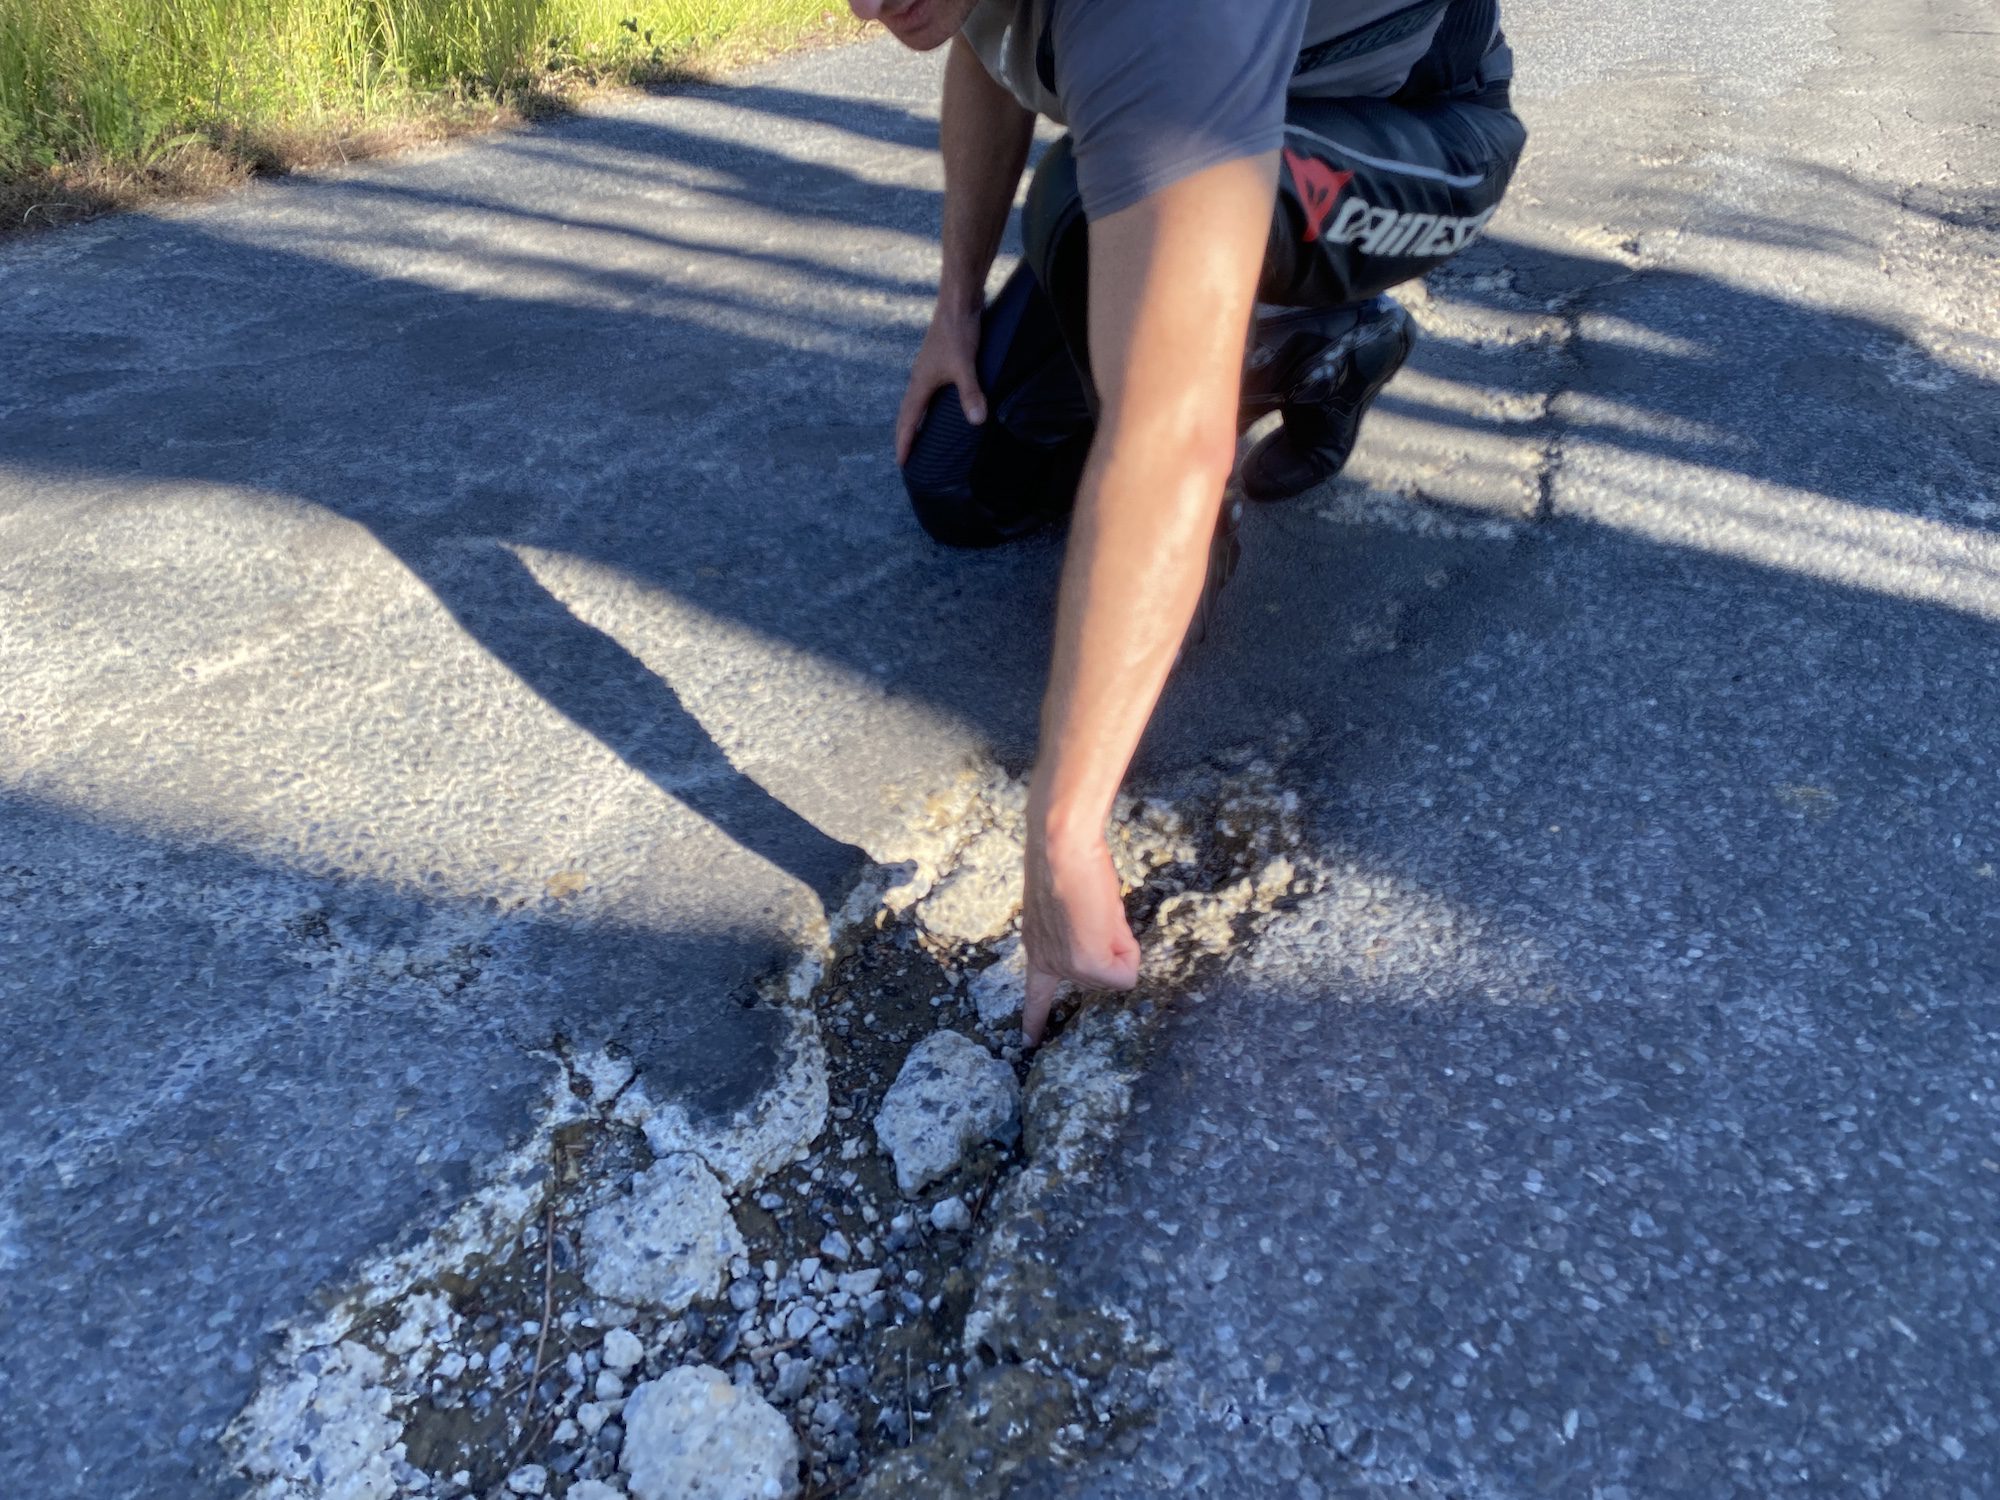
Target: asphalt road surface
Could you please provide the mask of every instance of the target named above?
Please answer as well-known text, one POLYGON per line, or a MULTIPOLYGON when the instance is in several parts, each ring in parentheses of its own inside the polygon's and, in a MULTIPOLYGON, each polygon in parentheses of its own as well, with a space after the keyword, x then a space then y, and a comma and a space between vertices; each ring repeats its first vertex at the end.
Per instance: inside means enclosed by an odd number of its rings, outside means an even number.
MULTIPOLYGON (((1137 774, 1156 783, 1291 723, 1305 731, 1283 767, 1331 880, 1169 1026, 1096 1198, 1061 1231, 1064 1297, 1120 1307, 1173 1353, 1129 1451, 1024 1474, 1020 1494, 1095 1495, 1968 1496, 1999 1492, 2000 1240, 2000 313, 1994 20, 1975 1, 1599 7, 1564 2, 1511 13, 1531 156, 1488 238, 1413 300, 1428 335, 1337 490, 1253 517, 1219 632, 1173 684, 1137 774)), ((905 848, 913 803, 968 761, 1030 754, 1059 540, 974 558, 940 553, 906 519, 885 436, 934 275, 936 64, 879 44, 798 58, 692 94, 621 102, 579 120, 0 247, 0 1018, 0 1489, 53 1499, 227 1495, 213 1440, 248 1395, 270 1331, 373 1251, 423 1234, 527 1127, 555 1036, 630 1045, 660 1090, 721 1111, 770 1081, 778 1016, 737 1003, 874 860, 905 848)))

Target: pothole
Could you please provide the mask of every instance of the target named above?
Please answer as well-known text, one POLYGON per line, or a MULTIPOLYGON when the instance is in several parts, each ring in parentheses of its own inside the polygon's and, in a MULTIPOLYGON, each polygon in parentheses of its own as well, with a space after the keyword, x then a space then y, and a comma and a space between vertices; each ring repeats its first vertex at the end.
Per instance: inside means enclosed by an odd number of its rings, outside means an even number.
POLYGON ((781 1083, 741 1117, 708 1122, 652 1100, 619 1057, 552 1045, 561 1072, 541 1129, 492 1184, 427 1245, 370 1268, 336 1312, 300 1328, 227 1439, 260 1500, 391 1500, 530 1495, 659 1500, 687 1495, 824 1497, 918 1478, 940 1493, 986 1493, 944 1473, 1004 1476, 1017 1454, 1086 1449, 1143 1413, 1137 1390, 1153 1357, 1115 1308, 1077 1317, 1052 1310, 1043 1247, 1062 1202, 1085 1189, 1128 1103, 1154 1018, 1197 996, 1205 968, 1315 880, 1296 865, 1293 808, 1263 768, 1121 805, 1114 849, 1147 962, 1136 994, 1063 1009, 1040 1053, 1024 1056, 1017 1038, 1023 967, 1016 930, 1024 789, 998 774, 969 779, 929 808, 929 857, 885 877, 851 904, 837 941, 763 997, 795 1016, 781 1083))

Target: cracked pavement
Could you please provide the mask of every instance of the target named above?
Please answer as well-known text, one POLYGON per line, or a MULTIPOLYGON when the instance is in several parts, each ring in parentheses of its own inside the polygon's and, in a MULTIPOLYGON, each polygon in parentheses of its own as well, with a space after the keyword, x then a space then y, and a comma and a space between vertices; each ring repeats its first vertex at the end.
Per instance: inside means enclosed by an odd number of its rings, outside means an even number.
MULTIPOLYGON (((970 1471, 979 1384, 941 1422, 929 1492, 1071 1495, 1968 1496, 1994 1493, 1996 1130, 2000 425, 2000 172, 1991 20, 1970 2, 1594 8, 1565 3, 1511 14, 1530 157, 1489 237, 1410 300, 1427 333, 1334 490, 1247 518, 1245 560, 1214 636, 1173 683, 1135 775, 1147 787, 1289 744, 1278 764, 1324 881, 1155 1028, 1128 1113, 1036 1247, 1049 1305, 1118 1314, 1154 1357, 1106 1434, 970 1471)), ((689 94, 621 100, 581 119, 0 247, 0 725, 0 1316, 0 1475, 11 1492, 61 1497, 230 1495, 214 1440, 250 1395, 274 1337, 377 1254, 421 1241, 533 1128, 554 1039, 630 1048, 656 1098, 727 1116, 776 1082, 787 1015, 743 1000, 816 936, 867 862, 910 859, 922 800, 964 766, 1029 754, 1059 542, 966 558, 937 552, 905 518, 885 438, 933 274, 935 63, 877 44, 795 58, 689 94)))

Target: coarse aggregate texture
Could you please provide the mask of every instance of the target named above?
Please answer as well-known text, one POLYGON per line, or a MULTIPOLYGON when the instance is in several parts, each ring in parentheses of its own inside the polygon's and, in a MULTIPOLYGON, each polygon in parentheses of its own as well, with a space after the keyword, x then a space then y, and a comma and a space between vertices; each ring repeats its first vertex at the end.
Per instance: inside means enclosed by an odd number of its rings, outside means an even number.
POLYGON ((723 1373, 710 1367, 683 1366, 637 1388, 625 1404, 627 1434, 619 1461, 637 1500, 791 1500, 798 1492, 798 1443, 785 1419, 753 1391, 738 1390, 723 1373))
POLYGON ((920 918, 927 932, 941 941, 970 944, 988 941, 1003 934, 1017 904, 1024 845, 1015 829, 994 826, 979 833, 963 853, 953 873, 924 899, 920 918))
MULTIPOLYGON (((1137 766, 1142 786, 1269 755, 1303 822, 1292 883, 1238 892, 1280 925, 1118 1042, 1121 1009, 1071 1022, 1110 1065, 1069 1090, 1113 1154, 1072 1160, 1038 1225, 965 1183, 871 1227, 859 1209, 872 1151, 842 1159, 880 1077, 877 1027, 906 1044, 932 997, 977 1024, 963 981, 1000 954, 890 946, 825 974, 830 1121, 847 1132, 736 1199, 748 1242, 796 1245, 734 1317, 635 1325, 654 1363, 744 1364, 761 1391, 800 1381, 787 1326, 827 1232, 919 1278, 844 1292, 856 1314, 794 1395, 793 1420, 845 1465, 929 1429, 893 1466, 928 1494, 988 1493, 1002 1466, 1013 1495, 1983 1495, 2000 1463, 1990 1399, 1993 1193, 1996 578, 1995 65, 1990 19, 1962 0, 1632 16, 1564 3, 1511 14, 1532 153, 1490 236, 1409 298, 1426 334, 1336 487, 1253 517, 1218 627, 1174 680, 1137 766), (978 1261, 994 1332, 1024 1363, 938 1353, 980 1288, 941 1269, 978 1261), (904 1371, 851 1359, 869 1300, 923 1336, 904 1371), (966 1202, 970 1235, 936 1228, 947 1198, 966 1202)), ((437 1424, 404 1429, 426 1463, 515 1413, 512 1367, 544 1290, 576 1296, 566 1220, 544 1238, 520 1147, 556 1134, 548 1059, 619 1043, 652 1102, 726 1129, 793 1069, 794 1013, 755 999, 865 871, 907 909, 955 769, 1031 748, 1059 541, 968 557, 939 553, 907 522, 883 438, 935 275, 934 62, 871 45, 408 161, 255 189, 223 205, 98 224, 0 252, 0 942, 0 1267, 0 1482, 50 1499, 235 1495, 214 1441, 321 1298, 425 1296, 418 1270, 483 1245, 496 1311, 453 1306, 403 1356, 366 1328, 388 1381, 420 1363, 437 1424)), ((571 1309, 549 1451, 602 1481, 622 1436, 593 1310, 571 1309)), ((593 1099, 590 1187, 648 1164, 603 1116, 626 1071, 615 1050, 567 1072, 593 1099)))

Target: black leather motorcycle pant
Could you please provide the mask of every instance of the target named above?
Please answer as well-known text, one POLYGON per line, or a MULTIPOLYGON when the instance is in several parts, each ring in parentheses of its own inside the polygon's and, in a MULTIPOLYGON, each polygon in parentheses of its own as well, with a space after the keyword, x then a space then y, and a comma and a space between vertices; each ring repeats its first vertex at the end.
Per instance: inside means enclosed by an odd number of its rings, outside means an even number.
MULTIPOLYGON (((1300 99, 1291 104, 1258 301, 1274 309, 1331 309, 1365 301, 1446 262, 1477 237, 1498 206, 1525 145, 1526 131, 1511 109, 1506 80, 1485 81, 1473 75, 1437 94, 1341 100, 1300 99)), ((1036 170, 1023 214, 1024 259, 985 315, 978 365, 990 415, 980 428, 968 424, 950 387, 935 398, 903 473, 918 519, 936 539, 958 546, 987 546, 1024 534, 1068 512, 1088 449, 1095 401, 1090 378, 1087 333, 1089 235, 1067 136, 1046 151, 1036 170)))

